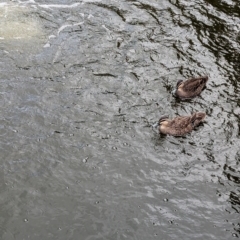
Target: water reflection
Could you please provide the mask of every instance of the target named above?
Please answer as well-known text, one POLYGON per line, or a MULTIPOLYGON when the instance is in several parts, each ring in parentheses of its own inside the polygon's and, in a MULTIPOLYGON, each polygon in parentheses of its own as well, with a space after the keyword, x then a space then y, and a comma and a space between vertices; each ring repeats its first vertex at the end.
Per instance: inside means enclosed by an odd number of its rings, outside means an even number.
POLYGON ((56 2, 40 1, 19 2, 17 6, 0 5, 1 15, 6 27, 1 33, 8 39, 22 37, 13 41, 1 41, 1 82, 0 96, 2 104, 0 121, 1 149, 3 176, 0 188, 4 207, 2 211, 4 229, 0 233, 3 240, 11 233, 16 238, 51 239, 82 238, 103 239, 147 239, 159 236, 165 239, 228 239, 239 236, 239 92, 238 87, 239 63, 239 6, 233 0, 231 5, 225 1, 174 1, 85 1, 78 3, 61 0, 56 2), (151 131, 151 124, 157 121, 161 115, 187 115, 195 111, 207 111, 207 122, 196 131, 182 138, 162 137, 151 131), (170 95, 178 80, 201 75, 208 75, 210 79, 206 89, 199 98, 184 102, 177 100, 170 95))
POLYGON ((34 10, 29 7, 23 6, 19 6, 11 4, 4 4, 0 5, 0 40, 4 40, 4 39, 9 41, 11 39, 28 39, 40 37, 43 35, 40 23, 37 19, 32 13, 34 10))
POLYGON ((240 210, 240 171, 236 170, 238 169, 237 166, 229 166, 226 164, 225 163, 224 170, 224 174, 230 182, 229 184, 235 189, 231 191, 229 195, 230 201, 233 206, 233 207, 239 214, 240 210))

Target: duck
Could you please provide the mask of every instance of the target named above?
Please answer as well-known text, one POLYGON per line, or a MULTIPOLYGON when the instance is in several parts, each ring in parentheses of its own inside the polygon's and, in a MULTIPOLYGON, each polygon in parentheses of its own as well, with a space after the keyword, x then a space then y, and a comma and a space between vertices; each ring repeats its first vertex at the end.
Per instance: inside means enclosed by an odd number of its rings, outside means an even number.
POLYGON ((202 92, 205 87, 208 80, 208 76, 201 76, 203 77, 192 78, 185 81, 181 80, 178 81, 176 85, 176 90, 174 91, 174 95, 177 97, 181 99, 189 99, 193 98, 197 96, 202 92))
POLYGON ((160 134, 161 133, 167 135, 177 136, 181 136, 185 135, 189 133, 202 122, 203 122, 206 116, 206 113, 202 112, 196 112, 189 116, 178 116, 172 119, 172 120, 167 117, 169 116, 162 116, 159 120, 158 125, 160 134))

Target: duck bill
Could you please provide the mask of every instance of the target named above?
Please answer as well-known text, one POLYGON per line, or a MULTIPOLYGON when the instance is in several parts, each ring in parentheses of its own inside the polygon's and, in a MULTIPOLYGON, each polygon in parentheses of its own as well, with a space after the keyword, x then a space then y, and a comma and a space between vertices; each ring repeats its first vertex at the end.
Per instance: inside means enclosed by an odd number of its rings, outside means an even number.
POLYGON ((175 97, 177 97, 176 92, 178 90, 175 89, 171 91, 171 94, 175 97))
POLYGON ((159 122, 157 122, 153 124, 152 127, 152 128, 156 128, 159 127, 159 122))

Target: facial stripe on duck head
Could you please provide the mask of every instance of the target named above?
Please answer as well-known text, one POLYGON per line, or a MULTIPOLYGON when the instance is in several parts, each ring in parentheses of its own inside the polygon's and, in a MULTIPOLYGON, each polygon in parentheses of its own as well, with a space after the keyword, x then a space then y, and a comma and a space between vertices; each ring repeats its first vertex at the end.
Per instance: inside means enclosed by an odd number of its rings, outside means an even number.
POLYGON ((167 115, 163 115, 165 116, 160 117, 159 122, 160 125, 161 123, 162 122, 163 122, 167 120, 168 120, 169 116, 167 115))
POLYGON ((177 89, 183 81, 184 80, 178 80, 176 86, 177 89))

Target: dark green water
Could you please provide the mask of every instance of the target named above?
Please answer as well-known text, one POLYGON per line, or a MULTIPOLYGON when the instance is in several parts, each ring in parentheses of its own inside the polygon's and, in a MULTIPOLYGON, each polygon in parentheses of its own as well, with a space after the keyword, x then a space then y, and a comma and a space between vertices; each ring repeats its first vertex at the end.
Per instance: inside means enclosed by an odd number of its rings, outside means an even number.
POLYGON ((18 239, 98 240, 147 239, 190 239, 211 239, 222 240, 240 238, 240 152, 239 148, 240 88, 240 6, 237 0, 192 0, 180 0, 98 1, 37 0, 33 1, 13 1, 0 4, 0 22, 5 24, 0 25, 0 155, 0 240, 18 239), (203 111, 207 113, 206 123, 185 137, 158 136, 151 128, 151 124, 157 121, 161 115, 168 114, 172 117, 179 115, 187 115, 195 111, 203 111), (200 75, 209 75, 209 83, 201 96, 191 101, 180 102, 170 95, 178 80, 200 75))

